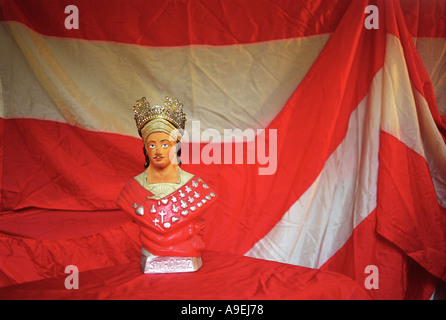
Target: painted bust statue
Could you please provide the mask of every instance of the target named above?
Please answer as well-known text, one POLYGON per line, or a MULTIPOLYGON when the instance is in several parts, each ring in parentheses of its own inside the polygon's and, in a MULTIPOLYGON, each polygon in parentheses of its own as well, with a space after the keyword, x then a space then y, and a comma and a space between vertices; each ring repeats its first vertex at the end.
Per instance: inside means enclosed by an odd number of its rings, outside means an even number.
POLYGON ((201 253, 204 247, 203 236, 204 221, 201 216, 205 211, 215 200, 216 195, 210 186, 198 177, 181 169, 179 162, 178 155, 180 149, 181 135, 185 127, 186 117, 183 111, 183 106, 177 99, 173 99, 167 96, 163 105, 152 105, 144 98, 138 100, 133 108, 138 131, 143 140, 146 162, 144 171, 126 183, 117 200, 118 205, 133 218, 140 225, 141 253, 141 269, 143 273, 163 273, 192 272, 198 270, 202 266, 201 253))

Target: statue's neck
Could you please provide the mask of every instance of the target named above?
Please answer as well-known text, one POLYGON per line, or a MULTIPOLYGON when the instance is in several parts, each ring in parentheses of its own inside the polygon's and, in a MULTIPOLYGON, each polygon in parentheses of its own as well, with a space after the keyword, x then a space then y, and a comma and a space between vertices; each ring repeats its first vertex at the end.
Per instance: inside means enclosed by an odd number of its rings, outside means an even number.
POLYGON ((164 168, 158 168, 152 165, 147 168, 147 183, 151 184, 158 183, 180 183, 180 167, 177 165, 171 164, 164 168))

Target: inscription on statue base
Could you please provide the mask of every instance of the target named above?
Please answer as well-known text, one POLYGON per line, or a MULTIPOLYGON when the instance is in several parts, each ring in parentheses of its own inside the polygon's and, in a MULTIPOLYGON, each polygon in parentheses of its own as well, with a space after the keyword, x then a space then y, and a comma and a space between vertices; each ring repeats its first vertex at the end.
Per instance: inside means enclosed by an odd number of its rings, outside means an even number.
POLYGON ((183 257, 161 256, 156 256, 148 257, 144 255, 141 255, 141 269, 143 273, 172 273, 193 272, 198 270, 202 265, 202 261, 200 257, 183 257))

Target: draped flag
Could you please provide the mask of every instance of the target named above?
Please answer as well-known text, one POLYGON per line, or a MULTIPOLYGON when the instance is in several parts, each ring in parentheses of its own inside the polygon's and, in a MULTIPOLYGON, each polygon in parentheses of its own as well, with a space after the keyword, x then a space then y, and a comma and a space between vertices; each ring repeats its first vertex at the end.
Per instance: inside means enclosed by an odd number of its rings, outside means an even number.
MULTIPOLYGON (((208 249, 341 273, 363 285, 371 267, 379 276, 379 286, 369 291, 374 298, 384 299, 429 298, 438 280, 446 280, 446 85, 445 78, 446 1, 362 1, 346 0, 324 1, 223 1, 85 1, 12 1, 0 0, 0 57, 1 217, 19 216, 29 208, 57 211, 92 211, 88 214, 117 209, 115 200, 125 182, 143 171, 144 156, 131 111, 136 100, 144 96, 153 104, 162 104, 165 95, 176 97, 184 104, 188 120, 182 151, 182 168, 203 177, 213 185, 220 199, 206 214, 206 245, 208 249)), ((0 229, 4 257, 21 246, 0 229)), ((0 265, 0 277, 13 277, 6 262, 0 265)), ((124 238, 133 237, 123 230, 124 238)))

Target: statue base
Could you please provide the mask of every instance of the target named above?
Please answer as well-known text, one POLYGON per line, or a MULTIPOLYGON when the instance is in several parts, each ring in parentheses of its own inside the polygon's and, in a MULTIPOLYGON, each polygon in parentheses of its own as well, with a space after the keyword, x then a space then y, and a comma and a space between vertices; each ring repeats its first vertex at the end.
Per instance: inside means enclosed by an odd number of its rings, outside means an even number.
POLYGON ((164 256, 157 256, 152 254, 145 249, 141 247, 141 255, 140 262, 141 270, 144 274, 159 273, 173 273, 194 272, 201 268, 202 264, 202 260, 201 257, 186 257, 164 256))

